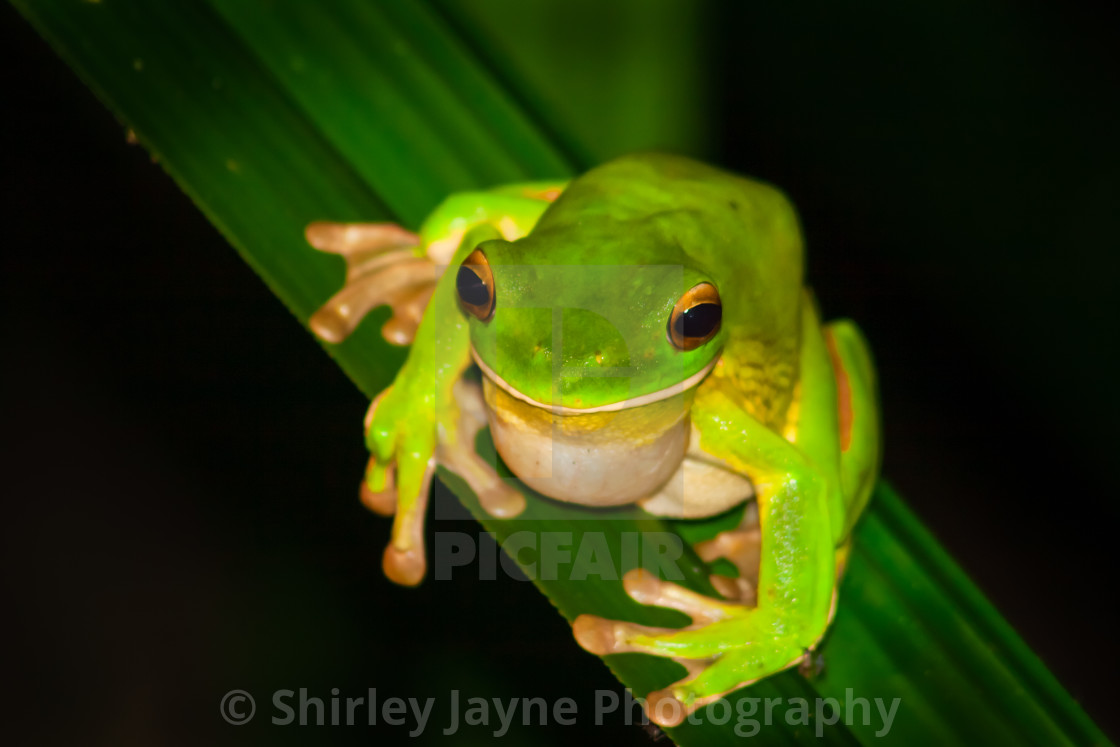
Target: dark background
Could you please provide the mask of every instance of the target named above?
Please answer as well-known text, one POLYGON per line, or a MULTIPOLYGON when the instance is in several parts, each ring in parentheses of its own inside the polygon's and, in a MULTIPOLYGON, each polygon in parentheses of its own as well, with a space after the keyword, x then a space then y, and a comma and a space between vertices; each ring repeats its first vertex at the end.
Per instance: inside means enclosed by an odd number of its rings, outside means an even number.
MULTIPOLYGON (((361 730, 233 730, 218 719, 218 699, 230 688, 361 692, 372 683, 394 696, 423 696, 458 688, 467 696, 571 696, 588 709, 594 689, 620 689, 604 667, 578 650, 546 599, 515 581, 432 583, 407 591, 385 582, 378 566, 389 523, 365 512, 352 497, 366 458, 359 433, 364 399, 143 150, 125 143, 124 130, 8 5, 0 8, 5 127, 3 301, 4 540, 5 678, 35 743, 129 744, 369 740, 361 730)), ((810 277, 827 316, 852 316, 864 327, 878 358, 887 436, 884 473, 1048 666, 1109 734, 1120 730, 1109 686, 1118 667, 1113 618, 1117 423, 1120 419, 1117 306, 1118 69, 1107 22, 1078 6, 1026 2, 1015 10, 966 5, 935 10, 869 3, 846 7, 711 11, 706 18, 714 107, 712 161, 780 184, 800 207, 810 252, 810 277)), ((568 743, 580 728, 523 731, 516 741, 568 743)), ((642 744, 646 736, 618 725, 593 741, 642 744)))

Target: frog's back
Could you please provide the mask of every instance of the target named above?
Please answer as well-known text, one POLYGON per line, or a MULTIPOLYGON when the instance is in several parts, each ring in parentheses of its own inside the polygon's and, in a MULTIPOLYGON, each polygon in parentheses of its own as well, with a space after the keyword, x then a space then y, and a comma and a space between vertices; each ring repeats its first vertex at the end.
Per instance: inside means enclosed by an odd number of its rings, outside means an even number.
POLYGON ((591 170, 574 181, 541 219, 537 230, 556 230, 577 221, 584 228, 597 223, 606 225, 659 223, 679 244, 673 248, 709 270, 736 265, 750 273, 749 264, 767 273, 772 280, 800 287, 802 268, 802 245, 796 215, 788 199, 776 188, 681 156, 662 154, 636 154, 619 158, 591 170))

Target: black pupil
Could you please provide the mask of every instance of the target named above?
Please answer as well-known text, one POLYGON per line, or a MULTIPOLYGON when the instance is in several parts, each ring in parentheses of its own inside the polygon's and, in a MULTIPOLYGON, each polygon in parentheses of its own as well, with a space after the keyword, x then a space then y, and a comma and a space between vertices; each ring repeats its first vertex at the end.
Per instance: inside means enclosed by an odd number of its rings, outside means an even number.
POLYGON ((721 321, 722 309, 720 304, 704 303, 692 307, 681 313, 676 322, 678 330, 682 338, 703 338, 712 332, 721 321))
POLYGON ((488 304, 490 297, 489 289, 478 274, 466 264, 459 268, 457 279, 457 288, 459 295, 463 302, 471 306, 482 307, 488 304))

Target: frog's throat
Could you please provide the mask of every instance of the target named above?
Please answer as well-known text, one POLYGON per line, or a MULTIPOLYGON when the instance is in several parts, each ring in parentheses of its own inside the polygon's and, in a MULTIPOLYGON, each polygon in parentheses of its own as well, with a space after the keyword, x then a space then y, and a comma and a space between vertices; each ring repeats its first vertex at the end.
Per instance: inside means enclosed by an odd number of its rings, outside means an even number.
POLYGON ((595 506, 619 505, 639 501, 658 493, 678 471, 690 443, 690 405, 696 389, 713 365, 677 384, 654 393, 594 408, 574 408, 540 403, 511 387, 474 355, 483 373, 483 391, 494 444, 509 469, 525 484, 543 494, 559 500, 595 506))
POLYGON ((644 406, 679 395, 697 386, 712 370, 720 359, 718 354, 700 370, 682 381, 660 390, 609 404, 586 408, 579 408, 540 402, 521 392, 504 380, 485 363, 472 345, 471 350, 472 358, 479 367, 485 377, 512 397, 525 403, 548 411, 555 415, 580 415, 619 411, 644 406))

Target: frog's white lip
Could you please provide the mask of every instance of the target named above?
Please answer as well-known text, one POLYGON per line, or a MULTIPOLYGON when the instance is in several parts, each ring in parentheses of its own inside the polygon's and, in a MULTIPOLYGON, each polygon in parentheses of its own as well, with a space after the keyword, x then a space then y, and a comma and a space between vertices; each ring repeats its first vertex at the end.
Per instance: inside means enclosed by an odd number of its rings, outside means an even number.
POLYGON ((614 412, 646 405, 672 397, 695 387, 709 374, 721 357, 717 354, 704 368, 680 382, 660 390, 626 400, 588 408, 580 408, 549 404, 538 401, 519 391, 499 376, 482 360, 472 345, 471 350, 472 357, 481 370, 484 376, 513 397, 528 404, 551 412, 557 415, 579 415, 606 412, 614 412))

